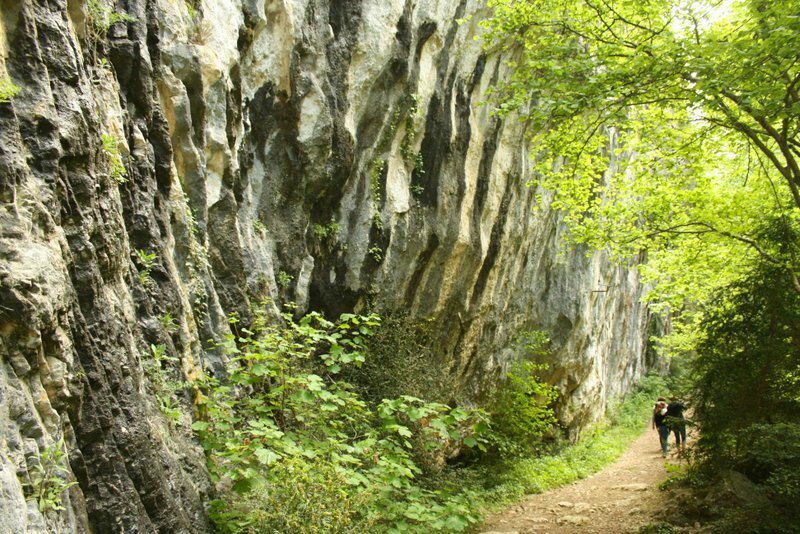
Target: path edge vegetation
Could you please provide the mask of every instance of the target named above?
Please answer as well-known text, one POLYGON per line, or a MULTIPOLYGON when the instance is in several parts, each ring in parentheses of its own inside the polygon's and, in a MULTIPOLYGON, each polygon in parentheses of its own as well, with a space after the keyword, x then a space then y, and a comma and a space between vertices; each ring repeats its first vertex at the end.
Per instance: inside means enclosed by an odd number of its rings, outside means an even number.
MULTIPOLYGON (((390 336, 394 350, 369 344, 373 338, 381 341, 382 318, 377 315, 344 314, 332 322, 315 312, 298 319, 287 313, 277 319, 261 311, 251 325, 243 326, 235 315, 229 319, 233 333, 214 345, 230 358, 226 372, 204 377, 197 384, 196 417, 192 427, 203 445, 218 497, 211 505, 211 516, 219 532, 463 532, 475 529, 487 514, 528 494, 541 492, 587 476, 618 458, 643 429, 653 397, 666 391, 663 377, 647 377, 638 390, 611 408, 606 419, 588 430, 576 445, 567 444, 551 410, 556 391, 539 378, 543 366, 522 360, 512 367, 484 408, 420 398, 390 387, 393 397, 362 386, 370 378, 357 375, 374 352, 381 355, 383 365, 399 364, 384 359, 395 353, 401 360, 406 344, 413 343, 415 328, 413 322, 386 320, 393 327, 407 332, 390 336)), ((525 335, 528 350, 541 351, 548 341, 542 333, 525 335)), ((413 384, 412 374, 430 372, 423 366, 406 368, 406 377, 413 384)))
POLYGON ((517 457, 504 461, 494 468, 494 476, 484 472, 490 485, 481 494, 484 513, 496 512, 516 502, 526 495, 542 493, 590 476, 617 460, 646 429, 649 422, 653 399, 669 391, 676 392, 680 387, 679 378, 674 375, 649 374, 640 381, 633 391, 625 396, 611 401, 605 417, 584 432, 579 441, 573 444, 565 444, 550 453, 517 457))

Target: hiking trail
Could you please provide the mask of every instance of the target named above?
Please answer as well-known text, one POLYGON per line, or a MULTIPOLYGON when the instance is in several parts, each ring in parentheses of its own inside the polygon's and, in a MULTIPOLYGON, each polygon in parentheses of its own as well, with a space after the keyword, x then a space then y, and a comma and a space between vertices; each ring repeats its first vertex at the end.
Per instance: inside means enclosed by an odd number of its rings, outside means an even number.
POLYGON ((480 534, 573 533, 580 532, 602 534, 638 533, 641 527, 658 521, 655 517, 665 497, 657 486, 669 477, 664 462, 678 464, 680 460, 675 453, 674 436, 670 436, 670 452, 667 459, 662 458, 657 433, 649 427, 638 437, 617 461, 591 476, 562 487, 539 494, 528 495, 511 507, 489 517, 480 530, 480 534))

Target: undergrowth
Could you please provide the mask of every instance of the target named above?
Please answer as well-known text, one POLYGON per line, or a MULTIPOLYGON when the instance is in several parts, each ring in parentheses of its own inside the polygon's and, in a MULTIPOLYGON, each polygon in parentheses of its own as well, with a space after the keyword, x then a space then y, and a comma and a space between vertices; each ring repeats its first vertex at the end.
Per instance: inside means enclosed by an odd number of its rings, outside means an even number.
POLYGON ((441 391, 432 402, 403 391, 399 383, 389 380, 378 388, 364 388, 365 376, 352 370, 371 367, 365 363, 370 355, 392 370, 404 369, 411 386, 424 384, 414 380, 416 367, 425 368, 419 360, 393 365, 392 351, 379 352, 369 340, 376 337, 396 342, 395 356, 401 360, 418 349, 423 331, 403 320, 389 322, 404 332, 378 336, 382 320, 377 316, 342 315, 335 323, 314 312, 297 321, 287 313, 278 325, 259 312, 247 329, 231 318, 233 334, 219 344, 231 360, 225 376, 207 376, 199 383, 198 414, 192 427, 201 439, 220 498, 211 505, 211 516, 221 533, 287 532, 390 533, 419 532, 463 532, 475 527, 486 512, 508 504, 526 494, 544 491, 589 475, 618 457, 641 431, 653 397, 666 391, 663 380, 651 378, 613 412, 610 425, 598 425, 578 444, 542 457, 544 434, 553 434, 552 402, 555 391, 538 379, 539 366, 522 364, 512 368, 487 410, 460 406, 441 391))
POLYGON ((642 432, 654 398, 668 390, 664 378, 657 376, 649 376, 641 383, 636 392, 630 395, 611 409, 607 422, 599 424, 589 431, 579 443, 564 448, 556 454, 513 458, 489 468, 481 467, 474 468, 479 472, 472 478, 483 481, 481 493, 486 511, 502 508, 528 494, 540 493, 591 475, 618 458, 642 432))
POLYGON ((272 324, 259 312, 253 325, 244 329, 233 316, 232 328, 240 333, 219 343, 232 361, 225 377, 206 377, 200 385, 199 415, 192 427, 199 435, 206 452, 210 472, 221 489, 220 499, 212 504, 211 516, 220 532, 459 532, 480 519, 473 509, 474 491, 462 486, 440 483, 432 475, 453 451, 484 446, 487 427, 483 411, 431 402, 406 394, 369 403, 340 374, 348 367, 363 365, 365 344, 381 323, 377 316, 343 315, 334 323, 313 312, 297 322, 287 313, 280 324, 272 324))

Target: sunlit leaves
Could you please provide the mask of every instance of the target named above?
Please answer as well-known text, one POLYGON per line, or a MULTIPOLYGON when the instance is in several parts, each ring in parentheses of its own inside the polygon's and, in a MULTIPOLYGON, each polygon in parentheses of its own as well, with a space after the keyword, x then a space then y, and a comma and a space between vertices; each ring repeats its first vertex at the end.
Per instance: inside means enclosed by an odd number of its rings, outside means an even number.
MULTIPOLYGON (((663 308, 680 309, 688 302, 703 302, 715 290, 743 275, 756 258, 781 266, 795 277, 800 270, 795 255, 758 236, 757 228, 766 215, 792 218, 800 205, 800 79, 800 18, 791 2, 732 1, 723 3, 682 0, 633 2, 626 0, 491 0, 495 16, 485 24, 487 47, 506 49, 511 75, 497 83, 490 98, 497 115, 519 118, 527 123, 537 184, 552 192, 552 207, 562 211, 574 242, 609 251, 614 259, 649 259, 644 272, 647 281, 658 283, 649 298, 663 308)), ((692 316, 688 313, 682 346, 690 347, 692 316)))
POLYGON ((379 531, 430 531, 431 524, 467 526, 478 521, 466 497, 422 488, 417 479, 423 472, 419 454, 441 455, 462 446, 483 449, 489 427, 484 412, 428 402, 410 395, 369 405, 340 374, 364 362, 365 343, 381 324, 379 317, 344 314, 335 323, 314 312, 296 321, 290 314, 272 322, 260 310, 249 329, 232 316, 231 324, 240 334, 230 336, 220 344, 231 359, 225 380, 208 377, 197 386, 203 391, 198 400, 199 417, 191 427, 198 434, 206 451, 212 476, 231 485, 233 491, 222 495, 227 502, 216 502, 213 515, 221 531, 240 532, 245 526, 261 531, 282 531, 289 526, 326 523, 325 531, 358 532, 379 531), (328 510, 309 508, 308 503, 327 503, 328 510), (333 480, 342 482, 336 489, 326 485, 333 480), (289 472, 295 479, 281 480, 289 472))

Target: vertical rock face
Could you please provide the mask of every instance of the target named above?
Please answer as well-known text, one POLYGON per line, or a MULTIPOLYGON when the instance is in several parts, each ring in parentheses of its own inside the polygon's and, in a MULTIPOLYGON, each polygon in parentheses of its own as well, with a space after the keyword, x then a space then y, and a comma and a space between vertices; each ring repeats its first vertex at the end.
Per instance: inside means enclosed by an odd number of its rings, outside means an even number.
POLYGON ((237 312, 246 322, 253 306, 267 299, 276 308, 286 302, 329 313, 370 308, 434 320, 438 353, 448 362, 456 389, 477 397, 514 353, 514 341, 523 330, 548 331, 556 349, 552 380, 564 394, 560 417, 576 431, 602 414, 608 397, 624 391, 645 369, 646 309, 638 302, 642 288, 634 271, 611 265, 603 256, 561 250, 563 228, 545 193, 530 187, 524 125, 496 120, 481 103, 490 84, 506 74, 503 58, 473 40, 486 13, 481 2, 469 0, 128 0, 119 4, 0 0, 0 78, 10 77, 22 90, 0 110, 0 531, 201 532, 210 530, 203 506, 212 496, 201 450, 190 433, 191 392, 187 389, 178 412, 163 409, 164 383, 191 380, 201 368, 216 369, 222 361, 204 342, 227 333, 226 313, 237 312), (62 494, 63 511, 42 513, 36 497, 43 485, 39 465, 54 471, 44 487, 78 481, 62 494))

